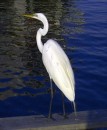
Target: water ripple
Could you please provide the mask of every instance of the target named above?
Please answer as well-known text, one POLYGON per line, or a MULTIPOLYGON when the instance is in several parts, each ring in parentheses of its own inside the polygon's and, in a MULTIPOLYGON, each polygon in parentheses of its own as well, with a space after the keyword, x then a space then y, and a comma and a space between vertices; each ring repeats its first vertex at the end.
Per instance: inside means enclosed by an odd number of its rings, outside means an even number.
MULTIPOLYGON (((106 102, 107 94, 107 59, 107 24, 106 19, 107 11, 106 6, 107 2, 106 0, 100 1, 102 0, 92 1, 94 0, 86 1, 82 0, 80 1, 76 1, 70 0, 66 1, 62 0, 48 1, 38 0, 40 1, 27 1, 23 0, 21 1, 16 0, 12 1, 0 1, 0 66, 0 116, 4 117, 7 116, 23 115, 36 114, 48 114, 48 107, 50 99, 49 97, 50 93, 50 86, 49 77, 44 66, 42 62, 42 56, 39 51, 35 39, 35 35, 38 29, 43 26, 39 21, 29 19, 25 19, 22 15, 26 13, 43 12, 45 13, 49 20, 50 26, 49 33, 43 38, 43 42, 50 38, 57 40, 66 52, 72 64, 75 76, 76 84, 76 99, 78 110, 102 109, 107 108, 107 100, 106 102)), ((58 88, 56 90, 54 101, 55 106, 53 112, 61 112, 61 106, 59 102, 61 102, 60 94, 58 88)), ((69 102, 66 98, 65 102, 68 112, 71 112, 71 108, 69 106, 69 102)))

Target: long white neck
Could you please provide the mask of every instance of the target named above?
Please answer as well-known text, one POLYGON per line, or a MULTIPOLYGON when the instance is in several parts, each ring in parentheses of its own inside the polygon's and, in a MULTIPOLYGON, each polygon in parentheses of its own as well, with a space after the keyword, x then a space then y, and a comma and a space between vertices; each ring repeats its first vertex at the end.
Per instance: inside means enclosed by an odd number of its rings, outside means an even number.
POLYGON ((41 40, 41 37, 46 35, 48 31, 49 25, 47 20, 45 16, 44 18, 40 20, 43 22, 44 28, 42 29, 41 27, 37 32, 36 39, 39 51, 42 53, 43 48, 43 44, 41 40))

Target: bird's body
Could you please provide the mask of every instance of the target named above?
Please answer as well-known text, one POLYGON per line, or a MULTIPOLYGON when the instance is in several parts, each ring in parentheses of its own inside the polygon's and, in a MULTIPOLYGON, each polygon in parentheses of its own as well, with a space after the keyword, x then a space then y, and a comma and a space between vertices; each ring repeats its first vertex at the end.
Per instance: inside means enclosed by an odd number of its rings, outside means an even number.
MULTIPOLYGON (((46 35, 48 31, 49 27, 49 25, 47 19, 45 15, 41 13, 35 13, 37 14, 29 15, 23 15, 32 18, 37 19, 43 22, 44 27, 39 29, 37 32, 36 39, 39 51, 42 53, 42 58, 44 65, 45 66, 48 73, 50 77, 50 79, 52 79, 60 90, 61 90, 68 99, 73 102, 74 106, 74 111, 75 109, 75 102, 74 104, 75 96, 75 84, 73 71, 69 60, 65 52, 64 51, 57 42, 51 39, 47 41, 47 42, 43 44, 41 40, 41 37, 46 35)), ((49 118, 51 115, 51 110, 53 95, 51 90, 51 100, 50 105, 49 118)), ((52 87, 52 82, 51 84, 51 89, 52 87)))
POLYGON ((63 50, 57 42, 51 39, 47 41, 44 45, 42 55, 43 62, 49 75, 58 87, 70 101, 74 101, 75 97, 74 79, 73 72, 71 67, 70 62, 67 56, 63 50))

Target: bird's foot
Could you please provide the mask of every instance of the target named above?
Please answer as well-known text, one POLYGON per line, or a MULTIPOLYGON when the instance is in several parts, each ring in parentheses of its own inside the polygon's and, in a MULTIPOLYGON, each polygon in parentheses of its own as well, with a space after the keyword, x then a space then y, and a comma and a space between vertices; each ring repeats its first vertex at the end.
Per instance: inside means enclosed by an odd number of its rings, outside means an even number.
POLYGON ((63 115, 64 119, 68 119, 68 117, 65 113, 65 115, 63 115))
POLYGON ((52 114, 50 115, 49 113, 48 118, 48 119, 52 119, 52 114))

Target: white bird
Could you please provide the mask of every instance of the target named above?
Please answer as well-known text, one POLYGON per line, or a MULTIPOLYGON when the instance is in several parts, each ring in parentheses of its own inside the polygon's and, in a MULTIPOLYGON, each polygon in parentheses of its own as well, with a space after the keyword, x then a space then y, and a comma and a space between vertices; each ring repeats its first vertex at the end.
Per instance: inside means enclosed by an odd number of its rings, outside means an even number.
MULTIPOLYGON (((45 15, 41 13, 36 13, 32 15, 24 15, 24 16, 32 18, 37 19, 43 22, 44 27, 39 29, 37 32, 36 38, 37 44, 39 50, 42 54, 42 57, 43 63, 49 75, 50 79, 52 79, 54 82, 57 86, 68 99, 72 102, 73 102, 74 108, 75 113, 76 113, 75 102, 75 83, 73 71, 69 60, 63 49, 61 47, 57 42, 51 39, 50 39, 44 44, 42 43, 41 38, 41 37, 46 35, 48 31, 49 27, 48 21, 45 15)), ((53 95, 52 82, 51 83, 51 99, 49 113, 49 119, 51 116, 51 111, 53 95)), ((64 112, 64 116, 65 114, 65 110, 63 110, 64 112)), ((63 104, 63 109, 65 109, 64 106, 63 104)))

